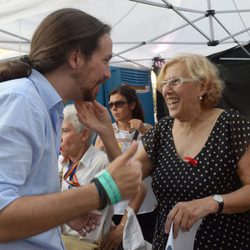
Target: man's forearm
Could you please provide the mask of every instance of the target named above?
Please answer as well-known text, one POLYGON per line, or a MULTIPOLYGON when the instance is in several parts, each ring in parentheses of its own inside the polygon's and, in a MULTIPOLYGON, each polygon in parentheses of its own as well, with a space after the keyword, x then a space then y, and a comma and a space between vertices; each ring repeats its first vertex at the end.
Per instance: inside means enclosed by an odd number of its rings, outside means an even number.
POLYGON ((98 194, 94 184, 90 184, 79 188, 58 193, 36 196, 27 196, 16 199, 0 212, 0 242, 7 242, 29 237, 46 231, 52 228, 71 220, 72 219, 81 215, 85 214, 90 211, 99 208, 100 202, 98 194))

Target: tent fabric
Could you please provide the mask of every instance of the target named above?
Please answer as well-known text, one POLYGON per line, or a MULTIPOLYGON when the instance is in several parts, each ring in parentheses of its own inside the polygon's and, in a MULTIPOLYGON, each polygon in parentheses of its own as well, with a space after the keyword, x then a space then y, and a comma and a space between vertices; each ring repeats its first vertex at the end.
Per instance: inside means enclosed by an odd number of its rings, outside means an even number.
MULTIPOLYGON (((221 76, 225 84, 224 94, 221 102, 219 106, 225 108, 232 108, 238 111, 243 115, 250 119, 250 95, 249 97, 250 89, 250 60, 243 60, 245 59, 249 59, 242 49, 239 47, 237 47, 232 49, 211 55, 209 56, 210 60, 218 66, 220 70, 221 76)), ((243 47, 249 51, 250 51, 250 42, 248 45, 243 47)))
MULTIPOLYGON (((112 27, 113 53, 111 65, 117 67, 130 67, 142 69, 151 69, 153 59, 157 57, 164 59, 170 58, 177 53, 190 52, 210 56, 211 60, 221 67, 221 72, 226 84, 225 93, 221 106, 226 107, 232 107, 249 117, 250 115, 248 94, 250 89, 249 77, 250 48, 248 44, 250 40, 250 0, 244 0, 163 0, 38 0, 0 0, 1 7, 0 12, 0 60, 19 56, 28 53, 31 38, 33 33, 43 18, 53 11, 65 7, 77 8, 95 16, 112 27), (235 59, 230 58, 236 54, 235 59)), ((165 111, 164 106, 158 113, 160 117, 165 111)))
POLYGON ((154 57, 170 58, 176 53, 185 52, 192 52, 207 55, 233 47, 238 43, 243 44, 247 43, 250 39, 250 0, 209 0, 205 1, 197 0, 149 0, 75 0, 0 0, 1 7, 0 12, 0 49, 6 49, 0 55, 0 59, 8 58, 21 55, 28 52, 30 40, 34 31, 44 17, 52 11, 65 7, 71 7, 80 9, 88 13, 93 15, 112 26, 112 31, 111 35, 114 43, 113 49, 114 55, 111 62, 113 66, 144 68, 150 69, 154 57), (219 44, 215 46, 208 46, 208 44, 214 45, 218 42, 219 44))

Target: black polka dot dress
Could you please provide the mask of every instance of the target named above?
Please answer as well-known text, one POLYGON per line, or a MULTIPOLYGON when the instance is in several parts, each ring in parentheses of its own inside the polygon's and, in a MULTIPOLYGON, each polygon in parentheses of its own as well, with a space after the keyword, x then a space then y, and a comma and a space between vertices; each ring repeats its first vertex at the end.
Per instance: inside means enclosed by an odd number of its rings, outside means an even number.
MULTIPOLYGON (((151 160, 153 165, 152 177, 153 181, 152 186, 158 201, 157 216, 153 245, 154 250, 165 250, 168 235, 165 234, 164 227, 167 214, 174 206, 177 202, 197 199, 215 194, 224 194, 229 193, 243 186, 237 174, 237 163, 246 150, 250 140, 250 123, 234 111, 224 111, 219 117, 207 141, 195 159, 199 162, 194 166, 189 163, 185 162, 177 155, 172 135, 173 119, 168 117, 162 119, 158 124, 142 137, 143 145, 151 160)), ((212 214, 203 219, 202 223, 197 232, 194 244, 194 249, 205 249, 214 250, 221 249, 225 250, 238 249, 250 249, 250 212, 241 213, 228 215, 224 214, 212 214)))

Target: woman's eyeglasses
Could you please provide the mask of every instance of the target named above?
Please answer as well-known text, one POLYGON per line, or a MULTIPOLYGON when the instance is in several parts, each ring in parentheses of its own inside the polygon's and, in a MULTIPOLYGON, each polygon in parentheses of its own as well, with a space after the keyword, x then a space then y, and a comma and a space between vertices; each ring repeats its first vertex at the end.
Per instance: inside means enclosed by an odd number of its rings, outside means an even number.
POLYGON ((194 81, 198 81, 195 79, 191 79, 179 77, 174 77, 176 78, 166 79, 168 80, 163 80, 161 83, 161 87, 166 86, 173 87, 184 84, 185 83, 191 82, 194 81))
POLYGON ((127 102, 122 100, 120 100, 113 102, 109 102, 109 106, 111 110, 113 107, 119 108, 122 108, 127 102))

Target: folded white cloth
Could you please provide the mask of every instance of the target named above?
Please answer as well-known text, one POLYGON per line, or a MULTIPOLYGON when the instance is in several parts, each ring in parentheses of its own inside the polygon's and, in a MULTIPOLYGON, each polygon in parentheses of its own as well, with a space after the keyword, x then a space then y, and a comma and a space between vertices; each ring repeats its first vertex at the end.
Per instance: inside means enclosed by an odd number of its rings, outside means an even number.
POLYGON ((152 248, 151 244, 145 241, 143 235, 138 221, 133 209, 129 207, 126 208, 127 214, 127 219, 128 217, 126 224, 124 228, 123 237, 123 246, 124 250, 151 250, 152 248))

